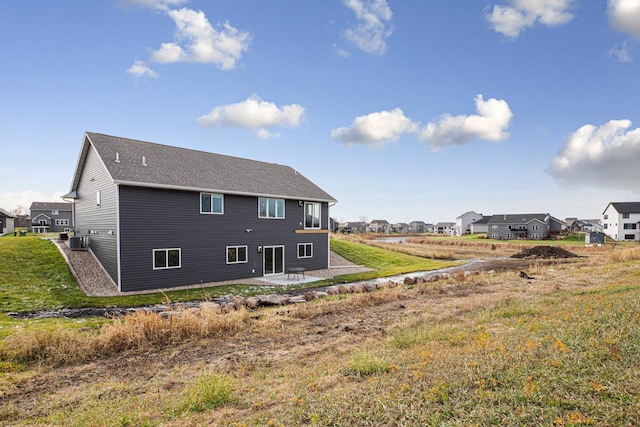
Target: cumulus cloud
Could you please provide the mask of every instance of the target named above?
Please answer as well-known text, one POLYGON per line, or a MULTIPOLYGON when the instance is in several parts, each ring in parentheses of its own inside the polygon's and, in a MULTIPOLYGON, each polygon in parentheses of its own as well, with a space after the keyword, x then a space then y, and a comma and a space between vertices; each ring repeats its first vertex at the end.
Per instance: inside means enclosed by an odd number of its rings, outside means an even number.
POLYGON ((633 62, 633 59, 627 45, 626 41, 620 45, 617 45, 611 48, 609 52, 609 56, 614 57, 617 61, 625 63, 629 63, 633 62))
POLYGON ((356 25, 346 30, 345 37, 359 49, 365 52, 378 55, 384 54, 386 50, 386 39, 392 34, 393 30, 391 23, 392 16, 392 12, 386 0, 344 0, 344 5, 349 9, 354 12, 357 20, 356 25))
POLYGON ((280 137, 279 133, 268 132, 267 127, 291 127, 298 126, 303 118, 304 114, 304 108, 298 104, 291 104, 278 107, 275 103, 264 101, 255 95, 241 102, 232 104, 217 106, 209 113, 198 118, 197 123, 201 126, 206 128, 223 127, 231 127, 257 130, 256 137, 263 139, 268 139, 280 137))
POLYGON ((557 26, 568 22, 574 17, 569 11, 573 0, 510 0, 509 6, 495 5, 490 13, 486 17, 495 31, 501 33, 507 37, 514 39, 518 37, 520 32, 537 24, 548 26, 557 26))
POLYGON ((212 63, 224 70, 229 70, 234 68, 244 52, 248 49, 251 38, 251 33, 240 31, 226 22, 215 29, 202 11, 197 11, 186 8, 170 10, 166 13, 173 19, 177 27, 175 36, 176 40, 172 42, 162 43, 160 48, 152 53, 151 60, 160 63, 186 62, 203 63, 212 63))
POLYGON ((161 10, 167 10, 172 7, 177 7, 183 4, 188 2, 188 0, 121 0, 121 2, 128 5, 137 6, 154 9, 161 10))
POLYGON ((45 202, 62 202, 61 196, 67 193, 61 191, 48 194, 35 190, 24 190, 24 191, 0 193, 0 206, 6 210, 9 211, 22 207, 28 210, 32 202, 36 201, 45 202))
POLYGON ((150 77, 155 78, 159 77, 159 74, 150 68, 144 61, 136 60, 132 66, 125 71, 130 74, 136 77, 150 77))
POLYGON ((348 145, 359 144, 368 144, 373 148, 381 148, 392 142, 397 141, 403 134, 417 132, 418 125, 405 116, 403 111, 399 108, 389 111, 385 111, 375 112, 364 116, 360 116, 355 119, 350 127, 343 127, 335 129, 331 131, 331 137, 336 140, 348 145))
POLYGON ((589 124, 582 126, 570 136, 557 156, 551 161, 547 171, 551 176, 561 182, 576 185, 582 184, 602 188, 637 191, 640 187, 640 174, 636 173, 640 161, 640 128, 630 129, 632 124, 631 120, 612 120, 599 127, 589 124))
POLYGON ((609 22, 612 27, 621 32, 626 33, 632 36, 640 36, 640 0, 608 0, 608 12, 609 22))
POLYGON ((428 141, 433 151, 437 151, 444 146, 458 146, 475 138, 497 142, 504 140, 510 136, 506 130, 510 123, 513 114, 506 100, 500 100, 492 98, 485 101, 480 93, 475 99, 477 115, 463 115, 453 116, 449 114, 443 115, 438 122, 429 122, 421 132, 419 138, 428 141))

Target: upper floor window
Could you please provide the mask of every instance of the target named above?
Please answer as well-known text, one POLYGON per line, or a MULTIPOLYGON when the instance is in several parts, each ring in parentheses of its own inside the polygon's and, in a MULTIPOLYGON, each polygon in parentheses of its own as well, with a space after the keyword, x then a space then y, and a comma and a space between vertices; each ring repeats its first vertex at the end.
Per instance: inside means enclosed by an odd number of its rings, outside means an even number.
POLYGON ((305 228, 318 229, 320 228, 320 203, 316 203, 306 202, 305 205, 305 221, 304 226, 305 228))
POLYGON ((637 224, 635 223, 625 223, 623 226, 624 229, 627 230, 633 230, 637 229, 637 224))
POLYGON ((227 246, 227 264, 246 263, 247 261, 247 246, 227 246))
POLYGON ((605 214, 604 217, 605 220, 608 219, 608 214, 605 214))
POLYGON ((622 216, 623 219, 629 219, 629 215, 631 214, 628 213, 623 213, 622 216))
POLYGON ((495 230, 499 229, 498 228, 498 225, 492 225, 492 229, 495 230))
POLYGON ((532 230, 538 230, 539 228, 539 226, 535 224, 533 225, 532 226, 532 230))
POLYGON ((258 200, 258 218, 272 218, 283 219, 285 216, 285 206, 284 199, 266 198, 259 197, 258 200))
POLYGON ((181 268, 181 249, 177 248, 171 249, 153 249, 153 269, 166 269, 181 268))
POLYGON ((52 210, 52 215, 59 215, 59 211, 57 210, 52 210))
POLYGON ((200 213, 207 214, 223 214, 224 205, 223 200, 223 195, 219 194, 207 193, 200 193, 200 213))

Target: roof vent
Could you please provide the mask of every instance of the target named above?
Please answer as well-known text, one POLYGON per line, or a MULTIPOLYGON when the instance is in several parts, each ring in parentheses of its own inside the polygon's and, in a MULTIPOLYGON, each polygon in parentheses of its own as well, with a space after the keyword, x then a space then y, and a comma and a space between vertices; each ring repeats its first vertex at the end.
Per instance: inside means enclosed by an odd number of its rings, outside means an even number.
POLYGON ((146 160, 145 156, 142 156, 142 164, 143 166, 147 166, 146 161, 146 160))
POLYGON ((115 161, 116 163, 120 163, 119 154, 119 152, 116 152, 115 157, 115 161))

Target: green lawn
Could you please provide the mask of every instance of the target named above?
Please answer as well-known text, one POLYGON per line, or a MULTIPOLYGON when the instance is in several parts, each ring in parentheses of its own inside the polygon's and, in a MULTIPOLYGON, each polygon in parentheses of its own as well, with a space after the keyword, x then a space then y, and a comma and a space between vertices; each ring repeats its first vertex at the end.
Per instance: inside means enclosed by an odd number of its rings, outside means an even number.
MULTIPOLYGON (((55 308, 137 306, 177 301, 203 300, 236 295, 254 295, 272 291, 268 286, 237 285, 147 294, 112 297, 87 297, 80 289, 64 260, 52 242, 33 236, 21 237, 5 236, 0 239, 0 313, 32 311, 55 308)), ((375 277, 387 276, 422 270, 432 270, 453 264, 428 260, 349 242, 332 240, 332 249, 358 264, 377 269, 371 272, 360 275, 349 275, 321 282, 322 284, 369 279, 375 277)))

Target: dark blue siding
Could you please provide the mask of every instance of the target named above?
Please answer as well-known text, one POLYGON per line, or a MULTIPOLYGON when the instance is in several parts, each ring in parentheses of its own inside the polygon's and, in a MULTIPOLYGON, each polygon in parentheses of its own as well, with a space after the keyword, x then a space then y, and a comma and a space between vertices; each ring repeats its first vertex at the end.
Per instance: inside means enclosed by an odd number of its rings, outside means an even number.
MULTIPOLYGON (((285 249, 285 269, 291 266, 304 267, 308 270, 328 268, 328 238, 326 233, 296 234, 295 230, 303 230, 304 212, 297 200, 286 200, 285 219, 258 219, 258 197, 230 195, 224 195, 224 215, 200 214, 200 193, 196 192, 121 186, 119 194, 120 220, 121 278, 122 291, 127 291, 170 287, 263 276, 263 253, 258 252, 258 247, 284 245, 285 249), (152 249, 180 248, 182 258, 181 269, 153 270, 152 249), (247 246, 248 263, 226 265, 226 246, 247 246), (297 243, 313 243, 313 258, 297 259, 297 243)), ((322 227, 326 232, 328 221, 328 206, 323 202, 322 213, 322 227)))

